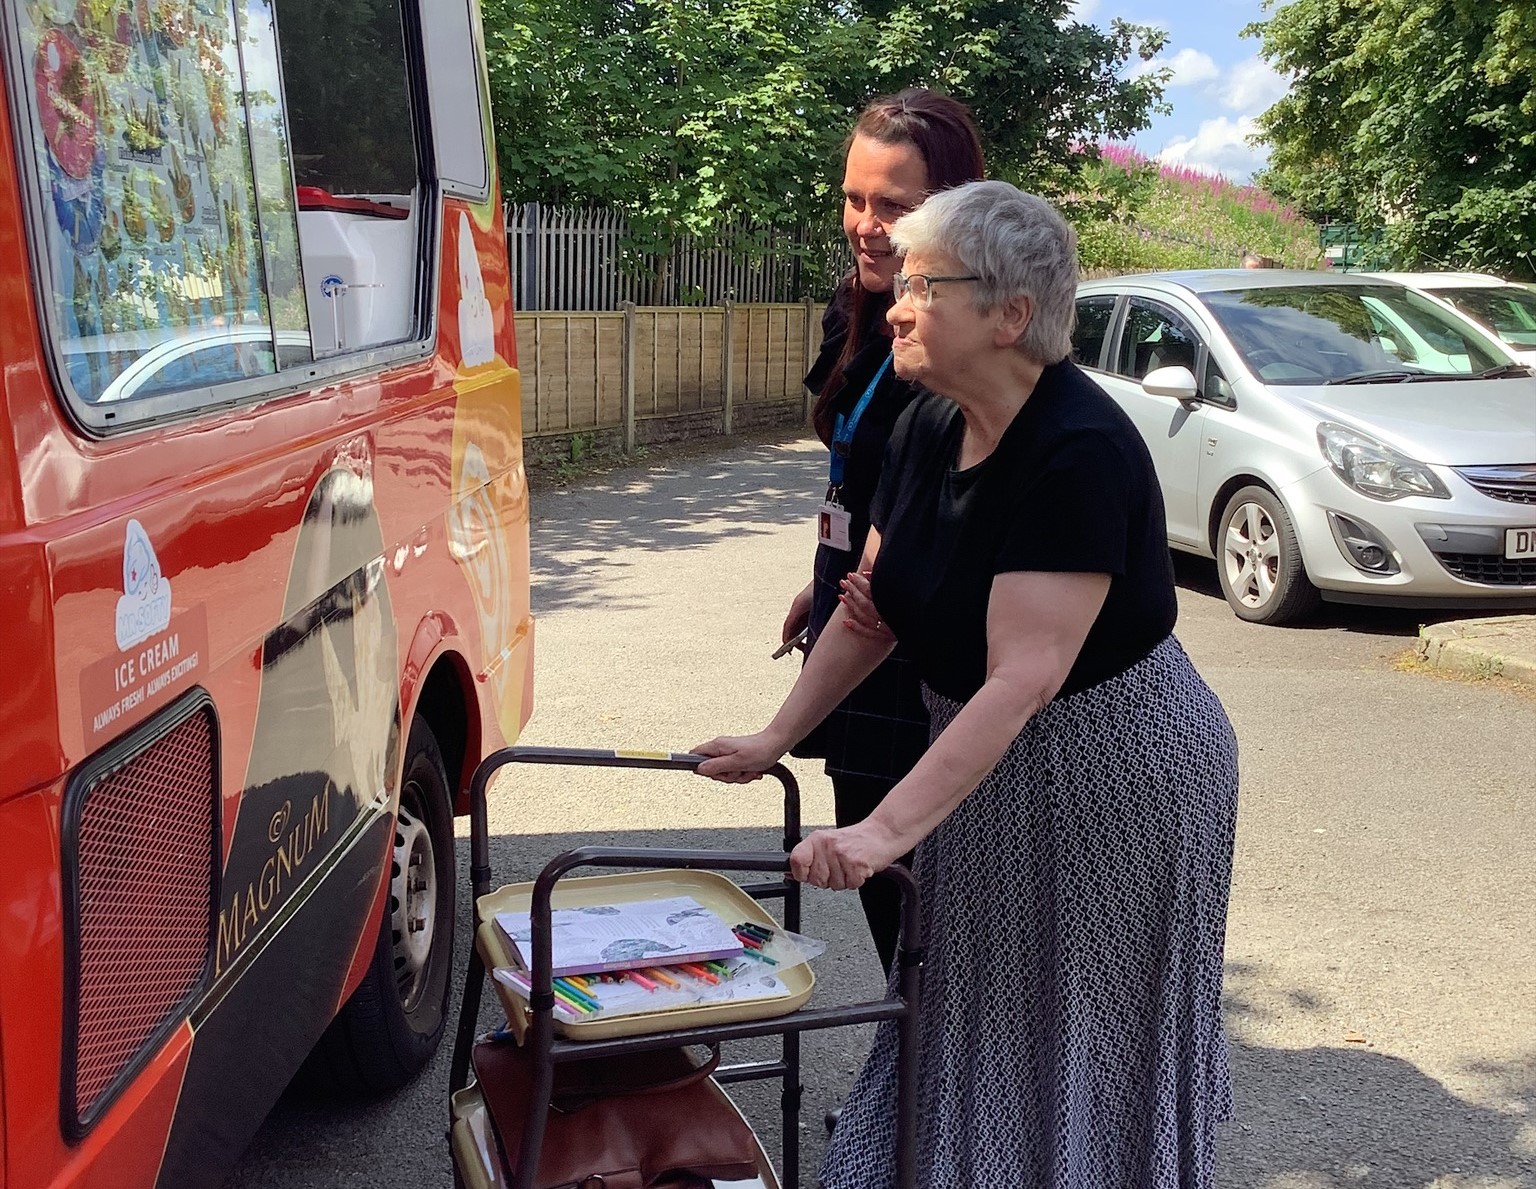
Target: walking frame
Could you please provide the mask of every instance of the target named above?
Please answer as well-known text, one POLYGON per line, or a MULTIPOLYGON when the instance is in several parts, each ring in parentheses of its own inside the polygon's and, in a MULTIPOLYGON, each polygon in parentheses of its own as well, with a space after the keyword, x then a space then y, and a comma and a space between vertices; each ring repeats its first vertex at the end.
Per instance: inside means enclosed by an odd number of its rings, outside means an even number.
MULTIPOLYGON (((879 874, 898 884, 902 905, 897 997, 836 1007, 803 1007, 786 1015, 580 1042, 555 1037, 551 944, 552 899, 558 879, 579 867, 642 868, 774 873, 779 877, 741 886, 755 900, 783 899, 783 926, 791 933, 801 932, 801 886, 788 876, 789 854, 801 839, 799 785, 782 763, 764 773, 780 781, 784 794, 784 852, 587 846, 561 854, 547 864, 534 883, 531 908, 533 939, 531 1020, 527 1035, 535 1078, 512 1189, 533 1189, 553 1089, 555 1066, 563 1062, 774 1035, 782 1036, 781 1057, 722 1066, 713 1077, 721 1084, 778 1078, 781 1082, 783 1189, 799 1189, 800 1033, 893 1019, 899 1029, 897 1186, 901 1189, 916 1189, 918 1017, 924 944, 915 880, 899 863, 879 874)), ((685 753, 642 753, 588 749, 510 747, 493 752, 476 769, 470 787, 471 877, 475 931, 482 925, 480 899, 493 891, 486 792, 493 777, 508 764, 523 763, 693 772, 707 757, 685 753)), ((452 1060, 449 1096, 468 1086, 481 997, 487 971, 478 947, 471 945, 452 1060)))

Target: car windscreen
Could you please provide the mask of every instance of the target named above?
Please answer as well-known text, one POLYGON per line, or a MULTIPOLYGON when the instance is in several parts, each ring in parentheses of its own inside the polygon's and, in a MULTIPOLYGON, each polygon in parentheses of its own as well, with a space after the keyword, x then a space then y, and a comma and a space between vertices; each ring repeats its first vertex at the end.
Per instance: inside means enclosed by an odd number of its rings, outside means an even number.
POLYGON ((1519 348, 1536 348, 1536 294, 1526 289, 1512 285, 1484 288, 1453 288, 1429 290, 1494 331, 1507 343, 1519 348))
POLYGON ((1394 285, 1289 285, 1205 293, 1202 298, 1253 373, 1270 385, 1316 385, 1377 376, 1474 375, 1510 362, 1506 352, 1474 327, 1426 297, 1394 285))

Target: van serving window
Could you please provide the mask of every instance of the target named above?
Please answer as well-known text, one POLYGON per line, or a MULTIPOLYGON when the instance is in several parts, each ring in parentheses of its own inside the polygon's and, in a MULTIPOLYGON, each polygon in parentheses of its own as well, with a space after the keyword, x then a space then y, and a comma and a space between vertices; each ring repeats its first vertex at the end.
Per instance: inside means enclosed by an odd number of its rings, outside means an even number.
POLYGON ((401 0, 277 0, 283 72, 299 193, 298 231, 316 356, 320 357, 410 340, 418 335, 422 228, 425 188, 421 178, 401 0))
POLYGON ((19 70, 7 70, 31 136, 22 139, 37 186, 39 285, 64 380, 89 424, 105 426, 204 403, 256 395, 284 382, 279 372, 330 357, 420 342, 431 326, 423 289, 433 261, 426 245, 431 187, 423 171, 402 0, 206 0, 155 4, 10 5, 19 70))

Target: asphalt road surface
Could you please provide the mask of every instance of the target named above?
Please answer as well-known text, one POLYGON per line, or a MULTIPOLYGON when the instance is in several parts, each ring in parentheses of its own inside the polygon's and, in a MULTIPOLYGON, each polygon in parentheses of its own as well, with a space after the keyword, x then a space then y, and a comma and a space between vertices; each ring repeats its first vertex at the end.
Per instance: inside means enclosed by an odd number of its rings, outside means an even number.
MULTIPOLYGON (((1213 563, 1180 559, 1180 637, 1233 718, 1241 742, 1241 807, 1227 953, 1227 1007, 1238 1115, 1223 1135, 1220 1189, 1536 1189, 1536 697, 1516 687, 1449 680, 1404 664, 1418 622, 1411 613, 1330 608, 1304 629, 1265 629, 1238 622, 1216 591, 1213 563)), ((807 579, 825 454, 811 441, 760 442, 536 493, 533 556, 538 657, 536 707, 524 743, 682 750, 717 733, 750 729, 764 722, 793 681, 795 662, 769 660, 789 598, 807 579)), ((508 770, 492 803, 493 855, 502 881, 529 879, 549 856, 583 842, 772 849, 781 807, 768 785, 721 786, 688 775, 536 768, 508 770)), ((227 1189, 451 1186, 444 1131, 448 1045, 425 1077, 394 1100, 358 1106, 285 1098, 256 1137, 227 1189)), ((809 892, 805 930, 830 942, 817 970, 819 1003, 878 995, 882 980, 853 895, 809 892)), ((821 1114, 841 1100, 870 1040, 866 1030, 836 1030, 806 1040, 803 1171, 808 1186, 824 1142, 821 1114)), ((773 1151, 777 1145, 776 1098, 759 1085, 736 1094, 773 1151)), ((830 791, 812 763, 799 762, 808 823, 831 821, 830 791)))

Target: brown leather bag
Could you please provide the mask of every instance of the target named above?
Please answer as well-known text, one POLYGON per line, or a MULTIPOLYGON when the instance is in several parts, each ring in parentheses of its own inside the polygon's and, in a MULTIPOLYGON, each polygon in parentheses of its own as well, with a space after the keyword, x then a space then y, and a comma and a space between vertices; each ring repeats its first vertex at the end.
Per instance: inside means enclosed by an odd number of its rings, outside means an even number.
MULTIPOLYGON (((706 1081, 719 1063, 719 1048, 701 1065, 680 1048, 557 1065, 554 1090, 535 1182, 536 1189, 676 1189, 721 1180, 747 1180, 758 1174, 757 1145, 749 1127, 716 1087, 706 1081)), ((472 1052, 475 1074, 498 1140, 507 1178, 515 1168, 527 1115, 533 1066, 527 1048, 507 1042, 481 1041, 472 1052)))

